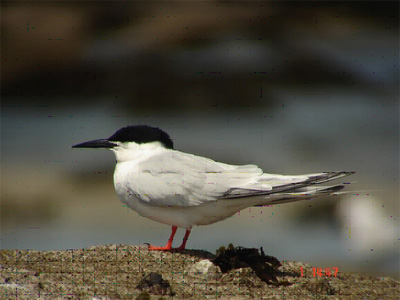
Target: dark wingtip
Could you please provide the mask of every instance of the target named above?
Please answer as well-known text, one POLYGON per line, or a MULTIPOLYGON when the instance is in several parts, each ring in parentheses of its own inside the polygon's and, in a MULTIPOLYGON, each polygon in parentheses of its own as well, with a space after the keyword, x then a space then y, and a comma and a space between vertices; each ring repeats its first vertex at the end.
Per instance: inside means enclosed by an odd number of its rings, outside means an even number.
POLYGON ((343 173, 349 176, 350 175, 355 174, 358 172, 354 171, 344 171, 343 173))
POLYGON ((334 185, 336 186, 332 186, 325 189, 321 190, 321 192, 326 193, 334 193, 339 191, 345 188, 345 186, 343 185, 334 185))
POLYGON ((349 176, 358 172, 354 171, 326 171, 328 172, 323 172, 324 174, 328 174, 329 176, 329 178, 338 177, 336 176, 340 177, 349 176))

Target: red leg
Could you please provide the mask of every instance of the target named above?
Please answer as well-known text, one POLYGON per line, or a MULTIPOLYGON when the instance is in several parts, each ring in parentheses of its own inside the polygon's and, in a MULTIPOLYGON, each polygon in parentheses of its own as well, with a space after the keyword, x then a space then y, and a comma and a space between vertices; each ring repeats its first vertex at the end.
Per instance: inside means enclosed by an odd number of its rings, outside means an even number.
POLYGON ((183 250, 185 249, 186 243, 190 234, 191 230, 190 229, 186 229, 185 235, 183 239, 183 241, 180 247, 177 248, 177 250, 183 250))
POLYGON ((169 239, 166 245, 163 247, 154 246, 150 245, 148 246, 148 250, 165 250, 172 250, 172 244, 175 234, 177 230, 177 226, 172 226, 172 231, 169 239))

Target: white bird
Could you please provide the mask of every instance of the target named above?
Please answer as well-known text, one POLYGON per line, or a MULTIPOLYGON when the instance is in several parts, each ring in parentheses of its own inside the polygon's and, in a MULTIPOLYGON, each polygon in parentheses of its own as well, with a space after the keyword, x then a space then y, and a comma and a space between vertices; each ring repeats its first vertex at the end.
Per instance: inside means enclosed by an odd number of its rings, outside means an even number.
POLYGON ((344 187, 343 185, 323 186, 315 185, 353 174, 355 172, 328 172, 291 176, 265 173, 255 165, 230 165, 199 156, 178 151, 173 148, 173 143, 168 134, 158 128, 142 125, 125 127, 119 130, 109 138, 90 141, 72 146, 72 148, 106 148, 112 150, 116 156, 116 166, 114 174, 114 181, 115 189, 121 201, 139 214, 152 220, 172 226, 172 232, 168 241, 164 247, 160 247, 149 245, 149 250, 172 250, 172 243, 177 227, 185 228, 186 232, 181 246, 175 249, 184 250, 191 230, 194 225, 208 225, 226 219, 242 209, 252 206, 272 205, 313 198, 320 195, 335 194, 344 187))

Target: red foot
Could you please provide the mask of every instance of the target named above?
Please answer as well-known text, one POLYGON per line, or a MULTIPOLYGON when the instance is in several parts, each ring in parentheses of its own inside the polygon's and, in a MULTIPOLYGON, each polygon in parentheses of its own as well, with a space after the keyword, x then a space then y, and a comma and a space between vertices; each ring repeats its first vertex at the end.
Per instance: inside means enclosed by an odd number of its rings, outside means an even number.
POLYGON ((185 247, 181 245, 180 247, 176 248, 172 248, 171 246, 167 245, 163 247, 158 246, 148 245, 148 250, 153 251, 153 250, 156 251, 163 251, 180 250, 185 250, 185 247))
POLYGON ((174 226, 173 225, 171 235, 167 243, 164 247, 155 246, 151 245, 148 245, 148 250, 153 251, 163 251, 180 250, 184 250, 186 245, 187 240, 190 233, 190 230, 187 229, 182 243, 180 247, 176 248, 172 248, 172 244, 177 228, 178 227, 174 226))
POLYGON ((148 245, 148 250, 166 251, 174 250, 172 248, 172 247, 167 245, 163 247, 158 246, 148 245))

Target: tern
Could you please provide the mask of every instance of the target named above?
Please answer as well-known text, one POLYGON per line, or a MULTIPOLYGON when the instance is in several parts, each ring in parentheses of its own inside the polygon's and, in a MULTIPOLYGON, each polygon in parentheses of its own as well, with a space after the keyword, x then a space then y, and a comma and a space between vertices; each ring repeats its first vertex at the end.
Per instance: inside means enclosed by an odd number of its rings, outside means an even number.
POLYGON ((89 141, 72 146, 72 148, 104 148, 112 150, 116 156, 116 165, 114 175, 114 184, 116 192, 122 202, 141 215, 155 221, 172 226, 172 231, 167 244, 163 247, 149 245, 148 250, 184 250, 193 225, 206 225, 221 221, 250 206, 272 205, 309 199, 322 195, 341 194, 337 193, 345 187, 341 184, 326 186, 320 186, 320 184, 356 173, 344 171, 336 172, 326 172, 292 176, 288 175, 270 174, 265 173, 255 165, 233 165, 217 162, 211 159, 175 150, 170 136, 161 129, 144 125, 138 125, 121 128, 109 138, 89 141), (182 244, 177 248, 172 248, 172 242, 178 227, 186 229, 182 244))

